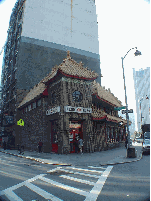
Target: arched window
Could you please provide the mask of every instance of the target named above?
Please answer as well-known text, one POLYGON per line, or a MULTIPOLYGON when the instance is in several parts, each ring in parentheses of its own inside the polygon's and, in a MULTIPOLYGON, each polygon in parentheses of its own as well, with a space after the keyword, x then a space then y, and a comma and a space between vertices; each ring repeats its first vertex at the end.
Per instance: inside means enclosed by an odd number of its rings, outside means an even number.
POLYGON ((72 95, 73 101, 77 102, 81 102, 83 98, 83 97, 82 93, 78 91, 74 91, 72 95))

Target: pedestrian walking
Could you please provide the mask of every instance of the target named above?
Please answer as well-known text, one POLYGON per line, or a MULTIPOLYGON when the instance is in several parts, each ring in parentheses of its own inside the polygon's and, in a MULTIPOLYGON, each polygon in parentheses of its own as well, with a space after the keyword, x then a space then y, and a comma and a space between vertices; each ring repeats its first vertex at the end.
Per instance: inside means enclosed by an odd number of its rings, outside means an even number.
POLYGON ((78 142, 79 144, 80 153, 83 154, 82 150, 83 148, 83 140, 80 138, 78 142))
POLYGON ((41 139, 38 144, 39 153, 43 151, 41 151, 43 144, 41 141, 41 139))
POLYGON ((6 150, 6 142, 4 140, 3 145, 4 150, 6 150))
POLYGON ((127 149, 128 140, 126 136, 125 147, 127 149))
POLYGON ((75 153, 79 154, 78 153, 78 148, 79 150, 78 141, 76 138, 74 141, 75 151, 75 153))
POLYGON ((21 144, 20 149, 19 151, 21 151, 18 153, 23 155, 24 153, 24 146, 22 145, 21 144))

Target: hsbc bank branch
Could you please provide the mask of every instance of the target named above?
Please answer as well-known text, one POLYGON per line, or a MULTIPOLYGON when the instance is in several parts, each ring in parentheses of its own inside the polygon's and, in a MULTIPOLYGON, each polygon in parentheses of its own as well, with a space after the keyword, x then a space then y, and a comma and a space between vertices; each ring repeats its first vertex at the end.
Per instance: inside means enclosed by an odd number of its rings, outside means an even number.
POLYGON ((67 57, 59 66, 55 66, 52 70, 51 73, 42 80, 32 89, 30 91, 18 106, 17 117, 18 122, 21 118, 24 122, 24 126, 16 125, 15 134, 16 132, 15 140, 15 144, 23 144, 26 150, 37 150, 37 145, 40 139, 43 143, 43 152, 68 153, 75 153, 74 139, 83 138, 83 152, 90 152, 103 150, 107 148, 109 144, 117 144, 123 141, 125 137, 125 129, 126 121, 118 116, 118 112, 113 109, 116 107, 121 107, 122 105, 120 101, 110 92, 101 87, 95 80, 98 76, 98 74, 84 67, 83 66, 82 62, 78 63, 70 57, 70 53, 68 50, 67 57))

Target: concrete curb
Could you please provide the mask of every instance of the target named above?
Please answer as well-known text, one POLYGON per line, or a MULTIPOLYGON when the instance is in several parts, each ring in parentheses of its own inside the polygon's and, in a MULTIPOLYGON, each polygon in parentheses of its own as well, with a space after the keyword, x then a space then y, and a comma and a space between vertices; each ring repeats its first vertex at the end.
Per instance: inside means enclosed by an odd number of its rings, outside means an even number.
MULTIPOLYGON (((72 166, 72 164, 67 164, 63 163, 65 164, 59 163, 47 163, 41 160, 39 160, 35 158, 29 156, 25 156, 17 154, 10 153, 3 151, 0 150, 0 152, 15 156, 28 159, 38 162, 44 164, 54 165, 59 166, 72 166)), ((113 165, 121 164, 134 162, 138 161, 142 159, 142 153, 141 153, 138 159, 136 159, 132 161, 128 161, 120 162, 110 163, 100 164, 100 166, 113 165)))
POLYGON ((100 164, 101 166, 112 165, 122 164, 127 163, 136 162, 142 159, 142 153, 141 153, 138 159, 132 160, 134 161, 130 161, 118 162, 112 163, 100 164))
POLYGON ((65 164, 57 163, 59 164, 55 163, 47 163, 43 161, 35 159, 35 158, 27 156, 25 156, 17 154, 10 153, 3 151, 0 150, 0 152, 15 156, 28 159, 33 160, 40 163, 45 164, 53 165, 64 166, 73 166, 70 164, 65 164))

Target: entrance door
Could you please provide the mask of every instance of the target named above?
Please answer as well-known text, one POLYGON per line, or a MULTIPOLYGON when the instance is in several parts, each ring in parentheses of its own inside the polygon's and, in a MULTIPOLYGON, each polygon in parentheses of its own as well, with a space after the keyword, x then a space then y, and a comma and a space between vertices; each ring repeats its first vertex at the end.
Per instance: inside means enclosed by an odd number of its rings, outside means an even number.
POLYGON ((70 146, 70 153, 75 153, 75 148, 74 141, 75 139, 79 139, 79 134, 77 133, 79 133, 77 129, 71 129, 70 132, 69 136, 70 146))
POLYGON ((70 153, 75 153, 75 147, 74 143, 75 137, 78 141, 79 139, 79 137, 83 139, 82 126, 81 122, 79 121, 71 121, 69 127, 70 125, 70 132, 69 136, 70 146, 70 153))
POLYGON ((51 124, 51 137, 52 151, 53 152, 57 153, 58 151, 58 132, 57 128, 58 130, 57 125, 57 121, 52 121, 51 124))

